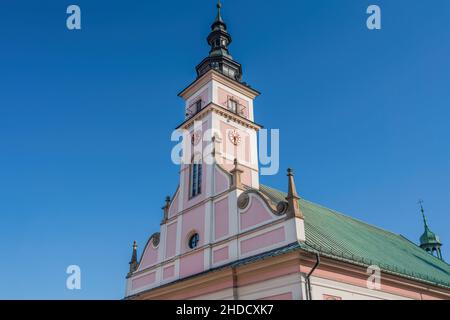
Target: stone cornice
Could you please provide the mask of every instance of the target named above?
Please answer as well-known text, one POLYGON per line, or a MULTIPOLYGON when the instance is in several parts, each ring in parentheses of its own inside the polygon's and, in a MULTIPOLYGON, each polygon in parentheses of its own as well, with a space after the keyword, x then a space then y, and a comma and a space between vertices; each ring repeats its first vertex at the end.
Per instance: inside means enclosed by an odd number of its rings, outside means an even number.
MULTIPOLYGON (((228 283, 227 287, 231 290, 232 286, 233 266, 228 265, 222 267, 204 272, 204 273, 196 275, 157 287, 134 295, 126 298, 127 299, 152 299, 152 297, 158 297, 176 294, 177 292, 188 291, 190 287, 197 289, 202 288, 209 288, 207 287, 221 282, 228 283)), ((237 276, 240 277, 250 274, 254 274, 255 271, 271 271, 277 268, 281 265, 292 265, 296 263, 299 264, 300 256, 299 251, 296 251, 276 257, 273 259, 268 259, 237 267, 237 276)))
POLYGON ((228 110, 223 107, 211 102, 199 112, 179 125, 176 129, 183 129, 187 130, 193 125, 195 121, 200 121, 207 115, 211 112, 214 112, 228 119, 245 127, 253 129, 258 131, 264 127, 256 123, 234 113, 228 110))

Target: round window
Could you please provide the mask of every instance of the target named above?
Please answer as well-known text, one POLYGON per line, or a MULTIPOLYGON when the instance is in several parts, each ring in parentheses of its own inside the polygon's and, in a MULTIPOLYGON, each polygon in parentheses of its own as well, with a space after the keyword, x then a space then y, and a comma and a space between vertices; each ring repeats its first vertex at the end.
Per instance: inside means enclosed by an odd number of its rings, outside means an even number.
POLYGON ((200 239, 199 234, 196 233, 190 237, 189 242, 189 247, 190 249, 194 249, 198 247, 200 239))

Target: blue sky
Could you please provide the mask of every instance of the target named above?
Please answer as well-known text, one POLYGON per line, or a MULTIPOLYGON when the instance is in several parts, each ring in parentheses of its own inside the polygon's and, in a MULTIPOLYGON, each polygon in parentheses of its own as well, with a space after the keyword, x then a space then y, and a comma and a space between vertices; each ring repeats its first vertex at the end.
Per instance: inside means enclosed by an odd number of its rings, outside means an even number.
MULTIPOLYGON (((170 133, 183 119, 183 104, 176 94, 194 79, 196 66, 209 51, 205 39, 215 15, 214 0, 178 1, 17 1, 0 2, 0 298, 122 299, 133 239, 142 247, 153 232, 158 231, 165 196, 174 193, 179 172, 170 159, 170 133), (68 291, 65 286, 67 265, 78 264, 82 271, 82 291, 68 291), (82 9, 82 31, 66 30, 66 7, 77 3, 82 9)), ((244 65, 244 80, 263 93, 255 103, 256 121, 268 128, 279 128, 281 132, 281 173, 261 180, 266 184, 286 190, 285 168, 292 166, 295 170, 298 190, 303 197, 386 229, 402 234, 416 242, 423 231, 417 203, 419 197, 424 200, 431 228, 450 244, 449 186, 450 176, 450 55, 449 0, 435 0, 432 5, 424 1, 286 0, 276 2, 225 0, 223 14, 234 41, 230 48, 234 57, 244 65), (365 25, 368 4, 379 4, 382 10, 382 31, 369 31, 365 25)), ((443 246, 444 257, 450 259, 449 246, 443 246)))

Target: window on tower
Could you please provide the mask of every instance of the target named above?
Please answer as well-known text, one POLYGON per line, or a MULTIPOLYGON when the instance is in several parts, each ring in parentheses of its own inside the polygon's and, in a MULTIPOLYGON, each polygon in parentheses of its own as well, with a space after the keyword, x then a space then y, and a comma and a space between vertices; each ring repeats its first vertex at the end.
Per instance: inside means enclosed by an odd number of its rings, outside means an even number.
POLYGON ((237 113, 238 107, 238 103, 235 99, 231 98, 228 101, 228 108, 231 112, 236 113, 237 113))
POLYGON ((200 112, 202 107, 202 101, 201 99, 197 101, 195 106, 196 110, 196 113, 200 112))
POLYGON ((202 190, 202 161, 200 157, 194 157, 191 165, 190 166, 190 198, 193 198, 201 194, 202 190))
POLYGON ((194 103, 190 105, 186 112, 186 117, 190 118, 197 114, 197 113, 201 111, 203 103, 204 102, 200 99, 194 103))

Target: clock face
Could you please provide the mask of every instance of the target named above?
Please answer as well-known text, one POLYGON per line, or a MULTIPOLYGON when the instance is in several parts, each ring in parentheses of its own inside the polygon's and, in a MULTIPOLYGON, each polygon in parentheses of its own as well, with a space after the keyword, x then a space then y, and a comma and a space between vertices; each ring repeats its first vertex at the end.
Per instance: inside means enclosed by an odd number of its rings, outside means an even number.
POLYGON ((192 134, 191 138, 191 142, 193 146, 198 145, 198 143, 201 141, 202 135, 201 131, 196 131, 196 132, 192 134))
POLYGON ((239 145, 242 139, 238 132, 235 130, 231 130, 230 132, 229 130, 228 136, 231 142, 235 145, 239 145))

